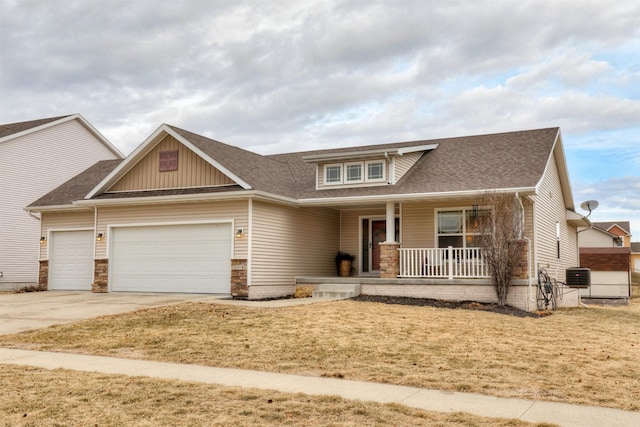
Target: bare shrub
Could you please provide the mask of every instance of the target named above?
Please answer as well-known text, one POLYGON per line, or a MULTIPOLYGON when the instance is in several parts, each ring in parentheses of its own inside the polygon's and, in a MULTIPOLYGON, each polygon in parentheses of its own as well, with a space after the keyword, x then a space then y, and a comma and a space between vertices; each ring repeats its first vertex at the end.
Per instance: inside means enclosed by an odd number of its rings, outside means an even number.
POLYGON ((482 234, 478 238, 478 243, 483 250, 483 256, 488 266, 500 306, 506 305, 507 296, 514 275, 520 266, 522 257, 526 246, 522 242, 523 224, 522 206, 513 194, 501 194, 493 192, 484 194, 478 201, 476 205, 482 207, 482 214, 476 218, 482 234))

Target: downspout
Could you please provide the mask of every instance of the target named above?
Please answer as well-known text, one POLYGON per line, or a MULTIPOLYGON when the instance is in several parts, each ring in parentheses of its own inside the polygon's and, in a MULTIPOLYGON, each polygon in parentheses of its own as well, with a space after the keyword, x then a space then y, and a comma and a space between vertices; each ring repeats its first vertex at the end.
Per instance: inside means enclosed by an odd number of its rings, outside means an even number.
MULTIPOLYGON (((532 243, 530 238, 526 236, 523 236, 523 239, 527 241, 527 259, 528 295, 528 302, 531 303, 537 302, 532 298, 532 286, 531 263, 531 257, 532 243)), ((516 198, 521 207, 523 224, 524 225, 525 211, 524 206, 519 196, 518 192, 516 192, 516 198)), ((523 233, 524 235, 524 228, 523 233)))

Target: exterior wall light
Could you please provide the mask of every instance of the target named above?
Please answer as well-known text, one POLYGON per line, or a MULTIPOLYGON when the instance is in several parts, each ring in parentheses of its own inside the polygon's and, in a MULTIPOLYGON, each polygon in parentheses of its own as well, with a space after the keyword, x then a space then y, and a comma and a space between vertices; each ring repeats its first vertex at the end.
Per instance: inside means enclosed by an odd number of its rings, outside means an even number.
POLYGON ((41 236, 40 240, 40 244, 43 245, 45 244, 47 239, 46 238, 45 236, 41 236))
POLYGON ((235 237, 238 238, 242 238, 244 233, 244 229, 243 228, 239 228, 236 230, 235 237))
POLYGON ((101 241, 102 241, 104 237, 103 233, 98 233, 96 237, 96 240, 100 242, 101 241))

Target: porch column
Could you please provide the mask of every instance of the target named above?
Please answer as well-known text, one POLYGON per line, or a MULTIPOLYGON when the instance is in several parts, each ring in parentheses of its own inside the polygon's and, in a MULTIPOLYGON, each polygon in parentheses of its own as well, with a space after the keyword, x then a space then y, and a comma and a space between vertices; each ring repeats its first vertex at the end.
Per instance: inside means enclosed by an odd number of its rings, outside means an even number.
POLYGON ((384 243, 380 243, 380 278, 396 278, 399 274, 399 250, 400 244, 395 241, 395 203, 387 202, 386 205, 386 240, 384 243))
POLYGON ((386 205, 386 239, 385 243, 395 243, 395 237, 396 233, 395 230, 395 203, 387 202, 386 205))

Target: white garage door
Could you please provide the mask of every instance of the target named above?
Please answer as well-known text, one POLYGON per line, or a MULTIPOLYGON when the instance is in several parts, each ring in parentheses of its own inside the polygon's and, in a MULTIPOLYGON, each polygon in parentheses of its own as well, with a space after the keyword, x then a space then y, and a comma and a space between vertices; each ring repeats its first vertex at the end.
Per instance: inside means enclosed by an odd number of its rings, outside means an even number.
POLYGON ((59 231, 51 233, 51 239, 49 249, 49 275, 48 288, 51 290, 91 290, 91 285, 93 281, 93 231, 59 231))
POLYGON ((129 227, 115 228, 111 230, 110 282, 112 291, 208 293, 230 293, 230 266, 232 233, 231 224, 195 224, 185 225, 129 227))

